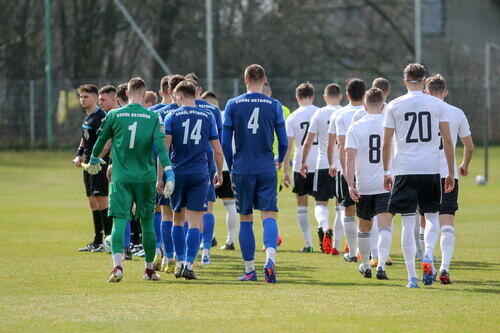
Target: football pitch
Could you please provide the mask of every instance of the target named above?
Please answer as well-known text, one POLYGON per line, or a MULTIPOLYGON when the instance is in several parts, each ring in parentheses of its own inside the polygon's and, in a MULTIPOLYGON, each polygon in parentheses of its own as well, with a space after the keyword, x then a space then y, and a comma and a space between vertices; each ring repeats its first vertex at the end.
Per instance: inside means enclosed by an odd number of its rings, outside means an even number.
MULTIPOLYGON (((365 279, 357 270, 357 264, 347 263, 339 256, 297 252, 303 245, 296 219, 296 203, 290 191, 282 191, 279 196, 279 229, 284 241, 277 254, 277 285, 264 285, 262 272, 258 271, 260 282, 240 283, 234 280, 243 270, 238 244, 237 251, 228 252, 217 249, 225 240, 225 213, 220 202, 216 202, 216 235, 219 245, 212 253, 213 266, 196 269, 199 280, 189 281, 161 273, 161 282, 142 281, 143 259, 135 257, 133 261, 124 262, 124 279, 118 284, 106 283, 112 264, 110 256, 103 253, 80 253, 76 250, 90 241, 92 232, 91 215, 84 194, 81 172, 71 164, 72 152, 0 152, 0 331, 134 331, 145 330, 198 332, 225 331, 329 331, 498 331, 500 324, 500 146, 491 149, 491 174, 488 186, 479 186, 474 183, 475 175, 482 173, 482 149, 477 149, 471 165, 470 176, 460 180, 460 209, 456 221, 457 243, 450 274, 453 284, 425 286, 420 282, 420 289, 406 289, 406 272, 401 251, 399 218, 394 223, 391 257, 395 265, 386 268, 390 280, 365 279)), ((262 223, 256 222, 254 228, 259 251, 262 245, 262 223)), ((314 236, 316 225, 310 200, 309 219, 314 236)), ((256 267, 263 265, 264 253, 256 251, 256 267)), ((436 249, 436 256, 440 257, 439 244, 436 249)), ((335 211, 330 208, 330 221, 335 211)), ((456 154, 461 162, 461 150, 456 154)))

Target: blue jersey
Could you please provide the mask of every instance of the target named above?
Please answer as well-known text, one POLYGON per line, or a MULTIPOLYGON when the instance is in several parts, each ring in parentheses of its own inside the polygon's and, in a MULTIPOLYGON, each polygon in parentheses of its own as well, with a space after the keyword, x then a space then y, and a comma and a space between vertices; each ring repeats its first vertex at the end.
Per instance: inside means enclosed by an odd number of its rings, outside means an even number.
POLYGON ((232 99, 227 102, 225 110, 224 129, 234 131, 235 150, 233 158, 232 174, 249 174, 253 175, 274 172, 276 173, 273 149, 274 135, 275 129, 285 125, 281 103, 277 100, 260 93, 253 92, 243 94, 232 99))
POLYGON ((172 142, 170 150, 172 167, 175 174, 195 174, 208 175, 207 158, 207 147, 212 140, 218 140, 218 134, 215 120, 212 114, 201 108, 184 106, 168 113, 165 118, 164 124, 165 128, 165 133, 172 136, 172 142))
POLYGON ((150 110, 155 111, 165 106, 167 104, 161 103, 157 103, 159 104, 156 104, 148 108, 150 110))
POLYGON ((167 114, 171 111, 179 108, 178 104, 174 103, 169 103, 171 104, 164 104, 163 107, 162 107, 155 109, 155 112, 157 112, 161 118, 162 123, 163 122, 165 118, 166 114, 167 114))

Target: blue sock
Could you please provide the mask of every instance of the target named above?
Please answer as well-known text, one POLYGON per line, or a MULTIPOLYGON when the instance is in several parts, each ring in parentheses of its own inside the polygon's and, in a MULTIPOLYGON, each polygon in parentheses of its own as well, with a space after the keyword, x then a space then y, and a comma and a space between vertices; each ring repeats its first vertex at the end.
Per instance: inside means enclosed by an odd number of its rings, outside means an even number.
POLYGON ((275 249, 277 248, 278 228, 276 221, 274 218, 266 218, 263 222, 263 240, 265 248, 266 248, 270 247, 275 249))
POLYGON ((161 212, 155 212, 154 215, 154 229, 156 237, 156 248, 161 248, 162 239, 161 234, 161 212))
POLYGON ((185 261, 186 257, 185 251, 186 243, 185 244, 184 228, 181 226, 173 226, 172 229, 172 237, 173 243, 177 258, 180 261, 185 261))
POLYGON ((189 224, 186 220, 184 223, 183 229, 184 227, 184 234, 186 238, 187 236, 187 235, 189 227, 189 224))
POLYGON ((197 228, 190 228, 188 231, 186 239, 186 244, 187 248, 186 259, 187 262, 193 263, 197 255, 199 245, 200 233, 199 229, 197 228))
POLYGON ((124 247, 131 246, 130 242, 131 240, 131 221, 127 221, 126 226, 125 224, 124 237, 124 247))
POLYGON ((254 260, 255 248, 255 239, 253 229, 253 222, 249 221, 241 221, 240 224, 239 236, 239 240, 242 256, 244 261, 249 261, 254 260))
POLYGON ((172 233, 172 225, 173 225, 172 221, 162 221, 161 224, 161 232, 165 255, 168 258, 173 258, 173 254, 174 250, 173 248, 172 233))
POLYGON ((214 231, 214 229, 215 219, 213 214, 208 214, 208 213, 203 215, 203 232, 202 236, 203 242, 203 249, 208 251, 211 247, 214 231))

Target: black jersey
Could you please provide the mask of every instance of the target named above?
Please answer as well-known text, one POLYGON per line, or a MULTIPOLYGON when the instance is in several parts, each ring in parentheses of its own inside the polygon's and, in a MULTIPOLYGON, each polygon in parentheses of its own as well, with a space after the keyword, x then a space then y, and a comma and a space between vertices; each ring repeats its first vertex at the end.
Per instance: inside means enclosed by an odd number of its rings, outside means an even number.
POLYGON ((87 163, 89 162, 93 147, 98 137, 97 132, 103 120, 106 116, 106 114, 103 110, 98 107, 95 111, 85 116, 82 126, 82 133, 85 161, 87 163))

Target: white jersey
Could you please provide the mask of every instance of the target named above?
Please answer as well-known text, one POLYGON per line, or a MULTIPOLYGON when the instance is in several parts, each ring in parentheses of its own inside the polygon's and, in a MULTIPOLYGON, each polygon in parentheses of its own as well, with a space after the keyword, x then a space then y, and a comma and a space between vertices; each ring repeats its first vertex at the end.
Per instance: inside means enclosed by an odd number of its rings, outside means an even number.
MULTIPOLYGON (((334 111, 331 115, 330 117, 328 130, 328 134, 337 134, 335 122, 337 117, 342 111, 345 107, 340 107, 334 111)), ((340 162, 339 153, 337 148, 335 148, 334 153, 334 165, 337 170, 340 170, 340 162)))
POLYGON ((370 195, 384 193, 388 192, 383 187, 384 174, 381 149, 384 130, 383 125, 383 116, 380 114, 367 114, 359 120, 351 124, 347 132, 345 149, 349 148, 356 149, 355 169, 356 181, 356 185, 361 195, 370 195))
MULTIPOLYGON (((310 125, 311 119, 313 115, 319 108, 311 104, 310 106, 300 107, 289 115, 285 122, 287 135, 289 137, 293 137, 295 141, 294 149, 293 170, 295 172, 300 172, 303 147, 302 146, 305 141, 310 125)), ((309 168, 309 172, 315 172, 316 161, 318 153, 318 145, 312 145, 306 162, 309 168)))
POLYGON ((393 160, 394 164, 392 168, 394 175, 439 174, 439 162, 440 158, 439 145, 440 140, 439 133, 439 122, 448 122, 448 119, 445 103, 438 98, 425 94, 420 91, 411 91, 406 94, 390 102, 387 107, 384 122, 384 127, 395 129, 395 134, 397 145, 397 152, 393 160))
POLYGON ((310 133, 317 134, 313 144, 318 144, 318 153, 316 165, 316 169, 329 169, 329 163, 327 154, 328 134, 330 119, 333 113, 342 107, 340 105, 332 106, 328 105, 316 111, 311 119, 311 124, 308 131, 310 133))
MULTIPOLYGON (((365 108, 364 108, 357 110, 353 117, 352 122, 353 123, 357 121, 367 114, 365 108)), ((382 110, 382 114, 384 117, 387 106, 387 103, 384 102, 384 106, 382 110)))
POLYGON ((350 104, 343 108, 336 118, 335 124, 336 128, 336 132, 337 136, 345 136, 350 125, 351 125, 353 118, 354 114, 359 111, 364 109, 363 105, 358 106, 354 106, 350 104))
MULTIPOLYGON (((455 149, 458 137, 463 138, 471 135, 470 127, 467 119, 463 111, 460 109, 445 102, 448 117, 451 137, 453 144, 453 146, 455 149)), ((439 146, 440 152, 440 176, 445 179, 448 175, 448 167, 443 147, 442 138, 439 146)), ((454 166, 455 172, 455 178, 458 178, 459 174, 456 162, 454 166)))

